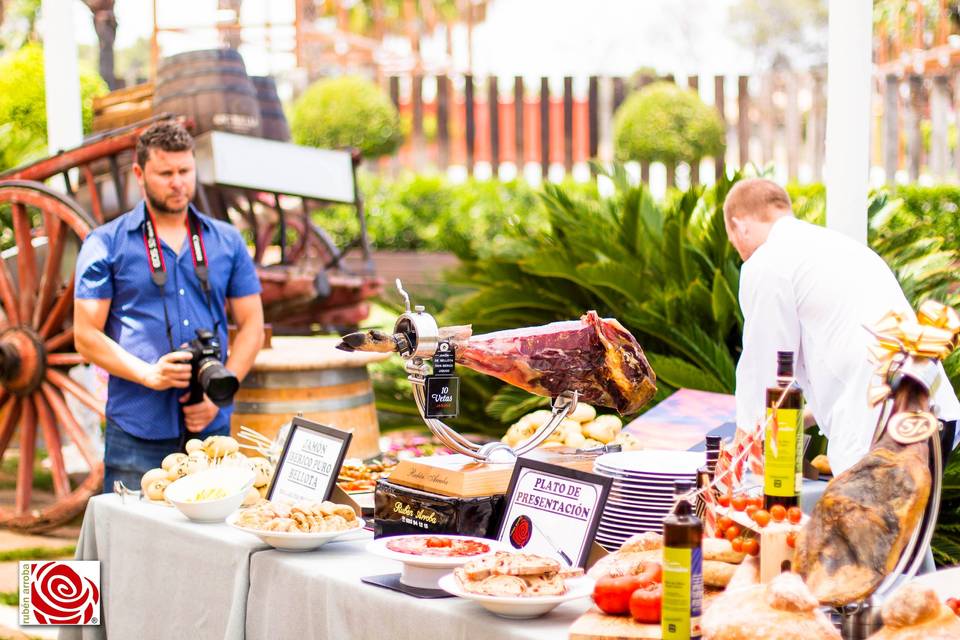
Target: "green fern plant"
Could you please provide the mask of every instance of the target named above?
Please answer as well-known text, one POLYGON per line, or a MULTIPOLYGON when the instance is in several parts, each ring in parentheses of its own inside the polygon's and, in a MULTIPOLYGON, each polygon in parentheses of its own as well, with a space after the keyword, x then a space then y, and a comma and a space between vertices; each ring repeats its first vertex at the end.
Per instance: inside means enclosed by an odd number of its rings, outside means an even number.
MULTIPOLYGON (((737 301, 739 259, 728 244, 723 226, 722 202, 734 179, 722 181, 712 188, 693 187, 664 204, 657 204, 644 186, 632 184, 623 168, 618 166, 603 174, 612 181, 615 191, 611 198, 582 197, 560 186, 546 185, 542 194, 549 229, 511 243, 511 252, 468 260, 451 276, 454 282, 472 288, 471 292, 449 300, 443 319, 450 324, 470 322, 477 333, 576 318, 591 309, 620 321, 640 340, 657 375, 662 394, 681 387, 730 393, 734 389, 736 352, 739 348, 742 319, 737 301)), ((489 413, 503 421, 516 414, 513 392, 502 391, 487 405, 489 413)))

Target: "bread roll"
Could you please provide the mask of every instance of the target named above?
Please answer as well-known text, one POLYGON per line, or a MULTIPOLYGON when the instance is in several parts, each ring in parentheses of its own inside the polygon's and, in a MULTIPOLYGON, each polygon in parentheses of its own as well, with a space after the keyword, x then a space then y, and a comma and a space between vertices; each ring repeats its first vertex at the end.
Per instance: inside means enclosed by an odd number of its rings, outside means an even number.
POLYGON ((163 460, 161 466, 162 469, 168 472, 174 467, 187 459, 187 454, 177 452, 167 455, 163 460))
POLYGON ((733 576, 737 568, 736 564, 711 560, 703 560, 702 566, 703 582, 705 586, 716 587, 726 587, 733 576))
POLYGON ((735 552, 732 548, 732 544, 729 540, 723 539, 704 537, 702 541, 703 556, 705 560, 710 560, 736 564, 741 563, 747 554, 740 552, 735 552))
POLYGON ((597 415, 596 409, 592 406, 584 403, 578 403, 574 410, 566 417, 575 421, 578 423, 584 423, 589 422, 595 419, 597 415))
POLYGON ((141 489, 146 495, 148 486, 149 486, 159 480, 168 480, 168 472, 162 468, 154 468, 144 473, 141 479, 141 489))
POLYGON ((947 606, 942 602, 932 588, 916 584, 907 584, 892 594, 882 607, 881 616, 885 626, 869 640, 943 640, 960 638, 960 618, 947 606))
POLYGON ((622 422, 614 416, 599 416, 593 421, 583 425, 583 434, 589 438, 592 438, 604 444, 612 442, 620 432, 622 428, 622 422))
POLYGON ((841 636, 823 612, 817 608, 817 602, 799 576, 791 573, 782 573, 765 586, 760 584, 733 590, 729 589, 719 597, 705 610, 702 620, 702 640, 841 640, 841 636))
POLYGON ((243 501, 242 506, 252 506, 257 504, 262 498, 259 491, 256 488, 252 487, 248 492, 243 501))
POLYGON ((621 446, 621 450, 628 451, 640 450, 644 448, 642 442, 637 437, 630 433, 622 430, 613 440, 613 444, 618 444, 621 446))

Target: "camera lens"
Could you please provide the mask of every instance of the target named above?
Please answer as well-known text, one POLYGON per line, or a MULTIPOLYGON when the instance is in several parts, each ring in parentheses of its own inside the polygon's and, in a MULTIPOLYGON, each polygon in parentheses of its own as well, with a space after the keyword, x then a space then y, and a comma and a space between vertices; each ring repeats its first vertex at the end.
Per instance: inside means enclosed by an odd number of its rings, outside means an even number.
POLYGON ((228 405, 239 388, 239 380, 215 358, 207 358, 199 363, 198 378, 199 384, 208 397, 218 406, 228 405))

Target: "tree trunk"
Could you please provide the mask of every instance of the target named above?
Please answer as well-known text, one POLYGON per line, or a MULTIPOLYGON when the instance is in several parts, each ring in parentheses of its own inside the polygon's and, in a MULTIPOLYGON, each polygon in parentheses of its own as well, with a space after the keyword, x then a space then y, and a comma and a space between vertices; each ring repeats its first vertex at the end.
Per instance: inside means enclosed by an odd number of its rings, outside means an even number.
POLYGON ((118 89, 118 83, 114 69, 114 46, 117 28, 117 22, 114 10, 114 0, 83 0, 93 14, 94 27, 99 41, 99 72, 111 90, 118 89))

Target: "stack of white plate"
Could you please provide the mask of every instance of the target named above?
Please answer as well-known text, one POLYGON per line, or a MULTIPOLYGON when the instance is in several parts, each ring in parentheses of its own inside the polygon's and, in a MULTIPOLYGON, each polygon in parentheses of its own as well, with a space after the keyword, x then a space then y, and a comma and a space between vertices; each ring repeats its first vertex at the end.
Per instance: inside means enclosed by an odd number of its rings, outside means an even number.
POLYGON ((669 514, 674 503, 674 482, 678 480, 694 483, 697 469, 705 464, 705 453, 667 450, 642 450, 605 454, 596 459, 594 469, 596 473, 614 478, 611 489, 598 529, 596 541, 607 550, 618 550, 625 540, 635 534, 648 531, 661 532, 663 519, 669 514))

